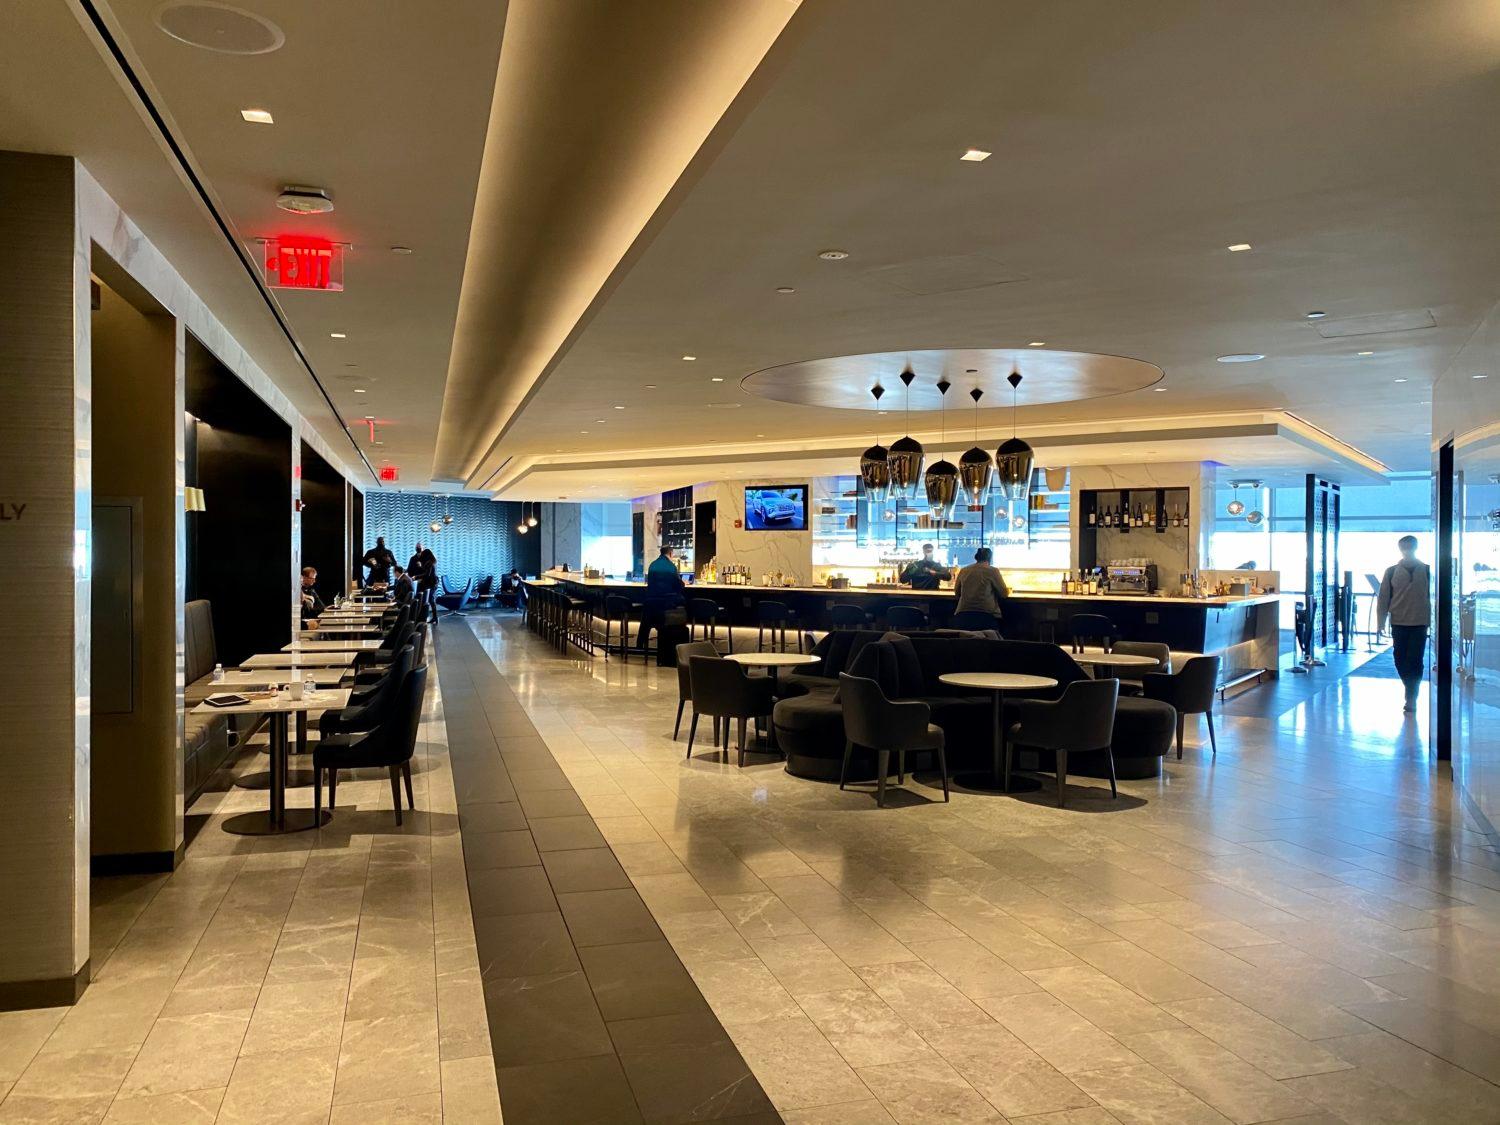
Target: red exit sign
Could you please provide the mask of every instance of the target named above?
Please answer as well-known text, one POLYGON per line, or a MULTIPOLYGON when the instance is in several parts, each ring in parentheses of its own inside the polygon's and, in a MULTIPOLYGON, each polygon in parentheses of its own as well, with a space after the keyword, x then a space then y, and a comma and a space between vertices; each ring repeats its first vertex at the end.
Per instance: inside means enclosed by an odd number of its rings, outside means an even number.
POLYGON ((266 284, 272 288, 335 291, 343 291, 344 246, 329 241, 300 237, 266 239, 264 243, 264 273, 266 284))
POLYGON ((384 482, 396 482, 399 478, 399 471, 398 467, 391 465, 384 465, 379 468, 378 473, 379 479, 384 482))

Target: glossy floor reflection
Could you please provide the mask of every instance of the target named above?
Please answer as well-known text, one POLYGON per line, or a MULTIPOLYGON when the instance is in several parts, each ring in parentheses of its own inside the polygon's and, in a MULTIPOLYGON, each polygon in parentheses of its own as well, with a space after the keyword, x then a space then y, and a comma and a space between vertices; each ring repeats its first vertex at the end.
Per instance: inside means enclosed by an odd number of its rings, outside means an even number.
POLYGON ((1269 716, 1224 715, 1216 762, 1195 740, 1160 780, 1121 783, 1131 801, 1110 802, 1107 787, 1081 779, 1063 812, 1038 793, 1021 799, 958 792, 946 807, 936 790, 916 784, 898 806, 877 811, 869 794, 791 778, 766 754, 739 770, 704 748, 684 762, 684 742, 671 740, 676 673, 632 662, 564 658, 508 618, 470 617, 470 626, 509 682, 643 899, 787 1122, 1033 1121, 1050 1125, 1120 1122, 1494 1122, 1500 1119, 1500 873, 1489 839, 1467 822, 1446 776, 1426 764, 1418 723, 1401 718, 1399 687, 1353 676, 1269 716))
MULTIPOLYGON (((0 1014, 0 1123, 334 1123, 498 1123, 500 1116, 437 679, 433 675, 413 766, 417 812, 396 828, 385 771, 365 772, 338 785, 338 813, 324 830, 265 839, 228 835, 219 826, 225 816, 265 806, 265 792, 233 788, 204 795, 190 812, 208 816, 175 874, 94 880, 91 919, 93 982, 76 1007, 0 1014)), ((291 792, 288 804, 311 806, 310 788, 291 792)), ((262 755, 248 752, 239 768, 264 769, 262 755)))

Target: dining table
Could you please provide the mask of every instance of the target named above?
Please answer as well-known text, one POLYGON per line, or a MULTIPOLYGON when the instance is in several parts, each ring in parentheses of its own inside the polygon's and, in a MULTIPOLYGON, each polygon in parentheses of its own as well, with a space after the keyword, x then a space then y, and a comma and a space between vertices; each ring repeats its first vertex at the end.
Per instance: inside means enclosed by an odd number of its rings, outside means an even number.
POLYGON ((333 640, 303 640, 299 639, 288 643, 282 647, 282 652, 349 652, 372 651, 380 648, 383 642, 379 639, 333 640))
MULTIPOLYGON (((778 672, 781 668, 809 666, 820 662, 821 657, 808 654, 781 652, 743 652, 725 654, 723 658, 748 667, 761 667, 767 670, 773 685, 773 695, 779 694, 778 672)), ((766 743, 771 750, 778 749, 774 724, 768 715, 766 743)))
POLYGON ((319 667, 347 667, 353 663, 356 654, 351 651, 299 651, 254 654, 239 663, 239 668, 246 669, 319 667))
POLYGON ((1155 667, 1161 663, 1157 657, 1138 654, 1113 653, 1102 649, 1086 649, 1082 651, 1069 651, 1069 655, 1080 665, 1091 666, 1097 669, 1096 677, 1110 678, 1116 675, 1119 669, 1155 667))
POLYGON ((286 808, 290 752, 289 720, 295 715, 298 719, 298 752, 305 752, 306 718, 311 713, 340 708, 347 704, 350 694, 349 689, 333 688, 303 692, 299 699, 288 689, 273 693, 250 693, 216 692, 192 709, 192 714, 202 716, 218 714, 265 717, 270 735, 270 768, 268 772, 268 808, 264 811, 247 812, 228 817, 223 823, 224 830, 233 834, 259 836, 284 834, 312 829, 328 822, 332 815, 325 809, 320 819, 311 808, 286 808), (238 696, 238 701, 216 704, 213 700, 238 696))
POLYGON ((956 778, 965 788, 1012 793, 1040 789, 1042 783, 1032 777, 1008 776, 1004 766, 1008 738, 1003 722, 1003 700, 1007 691, 1039 691, 1056 687, 1058 682, 1055 678, 1028 674, 1000 672, 957 672, 943 674, 938 677, 940 683, 961 689, 989 692, 992 698, 992 770, 990 774, 965 774, 956 778))

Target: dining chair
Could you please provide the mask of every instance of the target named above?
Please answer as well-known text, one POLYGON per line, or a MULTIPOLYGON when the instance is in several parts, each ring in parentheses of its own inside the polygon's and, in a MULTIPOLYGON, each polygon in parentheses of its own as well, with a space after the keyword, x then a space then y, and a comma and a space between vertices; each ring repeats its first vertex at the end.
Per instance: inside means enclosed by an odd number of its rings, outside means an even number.
MULTIPOLYGON (((673 740, 679 736, 681 722, 685 705, 692 701, 691 677, 689 663, 690 658, 695 656, 714 658, 719 656, 716 647, 710 640, 685 642, 676 646, 677 673, 679 692, 679 699, 674 726, 673 740)), ((716 717, 715 722, 715 744, 718 744, 718 721, 716 717)))
POLYGON ((890 701, 876 680, 839 673, 839 699, 847 738, 840 773, 840 790, 846 789, 849 765, 855 748, 860 747, 875 752, 877 757, 877 807, 884 807, 890 754, 897 755, 898 785, 905 782, 907 752, 935 752, 943 783, 944 802, 949 801, 949 775, 946 763, 943 730, 930 722, 931 706, 921 701, 890 701))
POLYGON ((1185 721, 1189 714, 1204 714, 1207 720, 1212 756, 1216 756, 1216 739, 1213 718, 1214 700, 1218 685, 1220 661, 1217 655, 1193 656, 1174 674, 1148 674, 1142 677, 1142 692, 1145 697, 1171 704, 1177 711, 1176 745, 1178 759, 1182 759, 1185 721))
POLYGON ((1004 766, 1004 785, 1008 790, 1013 746, 1054 751, 1058 807, 1064 807, 1069 753, 1104 751, 1108 760, 1111 797, 1117 797, 1115 766, 1111 747, 1120 683, 1112 679, 1084 680, 1069 684, 1058 699, 1051 701, 1023 699, 1017 701, 1018 721, 1011 726, 1006 744, 1004 766))
POLYGON ((398 690, 395 705, 385 720, 362 738, 346 742, 342 739, 317 744, 313 754, 315 823, 321 821, 323 773, 328 772, 329 810, 335 807, 338 770, 383 766, 388 770, 397 825, 402 826, 401 784, 404 780, 408 808, 415 810, 410 766, 420 722, 428 668, 420 665, 407 672, 398 690))
POLYGON ((700 715, 707 714, 721 721, 724 751, 727 759, 730 719, 738 721, 738 766, 743 767, 746 749, 747 721, 770 716, 775 702, 773 685, 769 677, 751 677, 741 664, 715 656, 693 655, 688 660, 694 713, 690 725, 687 757, 691 758, 696 725, 700 715))
POLYGON ((1153 657, 1158 662, 1153 666, 1143 666, 1117 669, 1128 674, 1120 676, 1122 693, 1139 694, 1142 690, 1142 677, 1146 674, 1171 673, 1171 649, 1167 644, 1159 642, 1133 641, 1115 641, 1111 649, 1111 654, 1153 657))

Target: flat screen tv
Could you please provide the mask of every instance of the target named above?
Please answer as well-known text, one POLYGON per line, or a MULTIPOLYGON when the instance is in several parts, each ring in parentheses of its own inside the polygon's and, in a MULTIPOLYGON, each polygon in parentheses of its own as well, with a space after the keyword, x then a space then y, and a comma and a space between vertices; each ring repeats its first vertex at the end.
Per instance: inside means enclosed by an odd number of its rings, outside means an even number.
POLYGON ((808 486, 804 484, 785 485, 747 486, 745 490, 745 526, 747 530, 786 531, 807 531, 807 512, 808 486))

